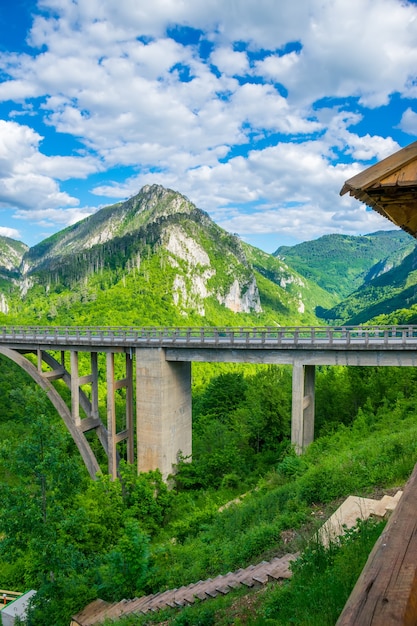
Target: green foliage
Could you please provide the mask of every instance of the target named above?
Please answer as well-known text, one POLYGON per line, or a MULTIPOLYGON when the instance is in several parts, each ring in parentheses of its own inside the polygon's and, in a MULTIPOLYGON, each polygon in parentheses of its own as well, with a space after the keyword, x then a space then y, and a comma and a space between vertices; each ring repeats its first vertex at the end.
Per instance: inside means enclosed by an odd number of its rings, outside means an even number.
POLYGON ((9 441, 3 441, 0 450, 0 455, 3 463, 7 462, 14 479, 12 484, 1 483, 0 488, 2 507, 0 513, 0 559, 4 562, 14 562, 15 566, 8 571, 2 566, 2 573, 10 575, 10 580, 3 578, 6 588, 10 584, 18 588, 33 588, 39 590, 33 608, 33 625, 53 623, 59 626, 67 622, 68 612, 74 601, 84 603, 94 597, 94 590, 86 581, 88 557, 80 548, 72 533, 78 529, 72 519, 74 502, 87 480, 86 471, 75 452, 72 439, 52 417, 49 404, 44 393, 28 389, 23 399, 27 418, 33 423, 33 428, 28 430, 24 439, 11 445, 9 441))
POLYGON ((292 565, 293 577, 287 584, 274 588, 270 593, 262 612, 264 619, 273 619, 276 626, 285 626, 292 624, 299 626, 333 626, 342 610, 376 540, 382 532, 385 522, 376 522, 371 519, 364 522, 359 522, 355 528, 348 530, 338 543, 333 543, 326 549, 319 543, 313 543, 306 548, 300 558, 292 565))
POLYGON ((209 416, 223 422, 228 421, 228 416, 231 411, 235 410, 244 399, 247 388, 247 384, 242 373, 225 373, 218 376, 210 381, 205 391, 196 401, 193 405, 194 413, 197 427, 199 422, 199 415, 209 416))
MULTIPOLYGON (((317 412, 322 414, 320 435, 301 458, 294 455, 286 439, 289 423, 290 369, 268 366, 255 370, 224 372, 206 386, 201 382, 195 416, 198 457, 191 463, 183 462, 180 472, 195 472, 186 491, 168 491, 158 472, 136 476, 135 468, 122 463, 120 482, 104 476, 95 482, 87 480, 73 443, 50 412, 45 396, 29 389, 25 396, 25 423, 36 426, 22 442, 4 445, 2 455, 15 479, 0 486, 4 512, 0 512, 0 577, 15 588, 36 588, 38 592, 31 614, 34 625, 52 623, 58 626, 68 623, 68 617, 98 595, 109 600, 175 587, 237 569, 280 552, 301 550, 304 541, 302 533, 295 534, 304 524, 312 531, 311 506, 325 506, 350 493, 366 496, 373 488, 399 484, 407 479, 417 458, 417 427, 415 422, 416 376, 413 368, 321 368, 317 376, 317 412), (230 403, 220 408, 225 387, 230 391, 230 403), (284 544, 285 531, 289 529, 295 537, 291 545, 284 544), (224 453, 224 459, 215 454, 219 447, 224 453), (210 434, 206 442, 199 438, 210 434), (245 496, 232 503, 237 495, 245 496), (330 402, 332 389, 336 397, 330 402)), ((259 607, 259 624, 276 619, 274 611, 287 600, 274 599, 265 610, 259 607)), ((339 583, 334 583, 335 593, 328 593, 329 615, 339 611, 339 583)), ((211 608, 216 624, 226 617, 228 608, 211 608)), ((212 619, 197 610, 174 619, 212 619)), ((320 568, 326 581, 334 577, 327 565, 320 568)), ((341 571, 346 552, 333 561, 341 571)), ((295 596, 287 601, 298 605, 302 592, 295 596)), ((356 557, 351 553, 352 569, 356 557)))
POLYGON ((335 234, 323 236, 316 240, 302 243, 291 247, 282 246, 273 254, 283 260, 302 275, 316 283, 327 291, 336 295, 341 300, 376 276, 387 266, 391 267, 399 265, 405 256, 411 252, 415 245, 410 237, 402 231, 382 231, 361 237, 335 234))
POLYGON ((123 528, 125 511, 122 487, 120 481, 112 481, 110 476, 103 475, 88 483, 87 487, 82 493, 78 493, 75 502, 75 514, 68 519, 67 526, 68 530, 74 538, 78 548, 89 554, 101 555, 106 553, 119 539, 123 528))
POLYGON ((352 293, 343 301, 324 315, 327 320, 341 320, 347 324, 361 324, 384 315, 390 314, 400 309, 411 306, 416 303, 416 295, 417 273, 414 268, 416 255, 414 247, 403 261, 398 265, 378 276, 368 283, 352 293))
POLYGON ((137 475, 136 466, 121 462, 120 467, 120 477, 124 504, 127 515, 140 523, 141 528, 148 532, 153 533, 157 532, 164 523, 164 521, 170 510, 173 502, 173 494, 169 490, 162 478, 162 473, 158 470, 151 471, 137 475))
POLYGON ((175 479, 176 485, 180 489, 219 487, 227 476, 237 484, 247 482, 248 472, 261 472, 263 468, 278 458, 286 447, 290 428, 291 376, 288 368, 273 366, 264 366, 252 375, 248 373, 245 378, 242 372, 223 373, 211 379, 204 391, 196 396, 193 407, 193 460, 180 458, 175 479))
POLYGON ((107 554, 99 572, 101 580, 99 591, 103 599, 116 600, 122 597, 133 598, 139 593, 143 586, 147 573, 149 557, 149 539, 143 532, 138 522, 132 518, 125 521, 124 531, 114 548, 107 554))

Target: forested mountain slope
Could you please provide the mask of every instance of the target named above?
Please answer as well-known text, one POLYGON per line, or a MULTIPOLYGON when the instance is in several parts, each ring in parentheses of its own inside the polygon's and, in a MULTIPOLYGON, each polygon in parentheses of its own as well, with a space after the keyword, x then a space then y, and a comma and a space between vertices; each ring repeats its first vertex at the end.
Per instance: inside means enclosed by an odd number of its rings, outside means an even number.
POLYGON ((326 323, 358 323, 414 304, 414 239, 401 231, 383 231, 359 237, 338 235, 329 235, 291 247, 280 247, 273 256, 248 245, 222 229, 180 193, 157 185, 143 187, 137 195, 124 202, 116 203, 61 231, 30 249, 22 243, 4 237, 0 238, 0 321, 7 323, 137 325, 289 325, 326 323))
POLYGON ((359 324, 368 322, 381 315, 391 315, 402 309, 408 309, 417 303, 417 250, 415 247, 412 252, 406 256, 400 265, 394 267, 387 272, 373 279, 353 293, 333 308, 322 314, 327 321, 338 323, 342 321, 348 324, 359 324))
POLYGON ((291 247, 281 246, 273 255, 286 262, 291 268, 307 278, 315 282, 325 290, 336 296, 339 301, 380 275, 399 265, 406 256, 412 251, 416 244, 412 237, 401 230, 381 231, 363 236, 353 236, 333 234, 321 237, 316 240, 305 242, 291 247))
POLYGON ((157 185, 145 187, 133 198, 106 208, 47 239, 24 253, 18 272, 0 288, 5 323, 106 324, 162 325, 225 324, 232 325, 316 323, 315 308, 323 301, 327 307, 335 303, 320 289, 281 262, 243 245, 239 238, 226 232, 181 194, 157 185), (274 266, 272 273, 268 267, 272 262, 274 266))

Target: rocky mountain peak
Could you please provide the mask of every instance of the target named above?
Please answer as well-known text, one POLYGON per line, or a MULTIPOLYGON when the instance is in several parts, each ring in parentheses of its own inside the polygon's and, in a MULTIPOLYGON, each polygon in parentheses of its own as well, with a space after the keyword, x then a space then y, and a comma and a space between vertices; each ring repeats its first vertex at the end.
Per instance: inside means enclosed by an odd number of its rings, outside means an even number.
POLYGON ((98 245, 102 245, 116 238, 120 238, 134 233, 158 219, 179 213, 189 214, 197 208, 184 196, 170 189, 166 189, 160 185, 155 184, 145 186, 134 196, 126 200, 104 208, 74 225, 67 228, 30 249, 26 261, 29 269, 33 269, 44 263, 46 259, 50 259, 79 253, 98 245))
POLYGON ((21 242, 0 235, 0 272, 14 272, 19 270, 24 255, 28 250, 28 246, 21 242))
POLYGON ((188 200, 185 196, 173 190, 156 184, 145 185, 136 196, 127 201, 128 207, 128 212, 133 210, 136 213, 146 213, 153 214, 153 217, 159 217, 171 215, 178 213, 190 213, 196 209, 195 205, 188 200))

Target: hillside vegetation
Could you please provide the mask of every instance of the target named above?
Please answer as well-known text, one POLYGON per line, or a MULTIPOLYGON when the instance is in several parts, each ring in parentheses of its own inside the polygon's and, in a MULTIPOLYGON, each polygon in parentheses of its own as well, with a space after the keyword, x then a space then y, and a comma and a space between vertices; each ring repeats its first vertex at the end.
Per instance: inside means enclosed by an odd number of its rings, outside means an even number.
POLYGON ((38 324, 202 325, 290 325, 326 323, 362 323, 379 315, 410 307, 414 302, 414 239, 401 231, 383 231, 359 237, 336 235, 329 235, 291 247, 281 247, 272 256, 242 242, 219 227, 183 195, 155 184, 144 187, 137 195, 124 202, 110 206, 56 234, 30 249, 21 243, 0 236, 0 322, 38 324))
MULTIPOLYGON (((260 325, 307 324, 316 322, 315 307, 323 295, 322 290, 275 260, 273 274, 264 268, 260 256, 255 266, 249 258, 260 254, 243 245, 238 238, 221 229, 203 212, 178 193, 154 185, 142 189, 137 196, 125 202, 107 208, 51 237, 23 254, 17 275, 0 287, 0 296, 3 300, 3 323, 152 325, 158 324, 189 325, 260 325)), ((270 258, 267 254, 264 261, 270 264, 270 258)))
MULTIPOLYGON (((157 471, 135 476, 134 468, 121 464, 121 479, 112 483, 105 475, 94 483, 89 479, 70 438, 43 395, 35 390, 16 367, 1 367, 7 397, 0 402, 2 441, 0 456, 2 510, 0 514, 0 578, 6 588, 38 590, 30 623, 68 625, 70 616, 98 596, 109 601, 181 586, 288 552, 303 551, 303 559, 297 564, 293 580, 281 587, 268 587, 241 623, 310 624, 334 624, 381 527, 364 526, 360 534, 349 536, 341 547, 325 552, 306 547, 315 530, 347 494, 369 495, 404 483, 417 459, 416 378, 414 368, 320 368, 317 381, 317 438, 302 457, 295 457, 288 442, 290 383, 286 368, 263 367, 254 373, 225 373, 213 378, 195 397, 194 460, 190 463, 180 463, 173 490, 167 491, 157 471), (219 510, 222 505, 245 493, 241 503, 219 510)), ((169 619, 171 624, 236 624, 234 611, 248 602, 239 593, 179 612, 165 612, 152 618, 128 617, 122 624, 157 623, 169 619)))
POLYGON ((316 240, 302 243, 291 247, 282 246, 275 251, 274 256, 283 260, 291 267, 302 275, 318 284, 325 290, 337 296, 340 301, 378 276, 399 265, 402 261, 415 247, 415 241, 407 234, 400 230, 394 231, 382 231, 363 236, 333 235, 325 235, 316 240))
POLYGON ((408 308, 417 302, 416 286, 417 282, 416 248, 411 253, 407 255, 400 265, 394 267, 390 270, 374 279, 369 283, 351 294, 343 301, 323 315, 327 320, 342 321, 348 324, 359 324, 367 322, 379 316, 397 311, 405 306, 408 308))

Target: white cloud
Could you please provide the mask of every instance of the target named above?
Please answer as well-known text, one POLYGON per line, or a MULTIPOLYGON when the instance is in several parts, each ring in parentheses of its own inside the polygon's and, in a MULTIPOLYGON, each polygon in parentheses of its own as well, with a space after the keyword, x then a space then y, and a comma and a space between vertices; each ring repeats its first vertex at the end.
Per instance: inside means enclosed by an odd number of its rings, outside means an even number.
POLYGON ((0 227, 0 235, 6 237, 8 237, 14 239, 19 240, 21 236, 19 231, 17 229, 8 227, 0 227))
POLYGON ((290 236, 300 240, 311 240, 323 235, 336 233, 343 234, 361 235, 380 230, 393 230, 393 224, 373 211, 366 211, 364 207, 353 207, 346 214, 335 213, 329 217, 328 213, 315 206, 304 206, 300 207, 284 207, 266 211, 262 211, 249 215, 239 214, 228 219, 219 220, 219 224, 230 232, 235 232, 242 236, 250 234, 275 234, 279 236, 290 236))
POLYGON ((97 207, 75 207, 77 208, 57 209, 48 208, 28 211, 20 209, 14 213, 14 218, 21 220, 27 220, 29 216, 29 219, 44 227, 50 227, 53 225, 58 224, 62 227, 69 226, 95 213, 98 209, 97 207))
POLYGON ((211 61, 223 75, 223 73, 232 76, 236 75, 243 76, 249 71, 249 62, 246 53, 234 51, 233 49, 224 47, 219 47, 211 55, 211 61))
POLYGON ((376 3, 372 0, 337 0, 321 2, 305 2, 305 8, 310 10, 310 20, 299 32, 297 39, 302 42, 302 49, 299 54, 292 53, 282 58, 269 57, 257 64, 257 71, 266 77, 282 82, 288 90, 290 102, 311 102, 325 96, 341 97, 359 96, 363 104, 371 107, 386 104, 393 92, 408 93, 410 77, 416 77, 417 47, 417 6, 393 0, 381 0, 376 3))
POLYGON ((403 131, 412 135, 417 136, 417 113, 413 109, 409 107, 403 114, 399 126, 403 131))
POLYGON ((96 169, 91 159, 84 160, 70 157, 47 157, 38 150, 42 137, 32 129, 27 126, 11 121, 0 120, 0 206, 26 209, 60 207, 76 203, 78 201, 65 192, 61 192, 54 178, 63 178, 71 176, 84 177, 96 169))

